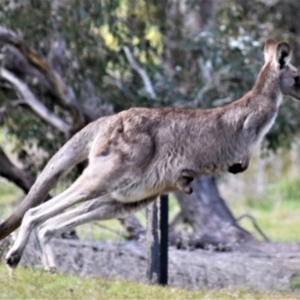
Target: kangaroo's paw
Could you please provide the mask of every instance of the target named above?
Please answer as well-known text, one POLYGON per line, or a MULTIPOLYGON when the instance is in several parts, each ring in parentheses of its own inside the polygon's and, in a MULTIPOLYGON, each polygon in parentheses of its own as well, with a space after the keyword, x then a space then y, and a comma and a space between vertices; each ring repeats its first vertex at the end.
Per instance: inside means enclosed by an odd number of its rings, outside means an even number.
POLYGON ((16 268, 19 263, 21 259, 21 255, 18 251, 14 250, 15 251, 9 251, 7 255, 6 256, 6 263, 9 268, 16 268))
POLYGON ((187 194, 191 194, 193 192, 193 188, 191 186, 191 182, 195 179, 192 177, 182 176, 178 179, 177 183, 177 187, 179 191, 180 190, 187 194))

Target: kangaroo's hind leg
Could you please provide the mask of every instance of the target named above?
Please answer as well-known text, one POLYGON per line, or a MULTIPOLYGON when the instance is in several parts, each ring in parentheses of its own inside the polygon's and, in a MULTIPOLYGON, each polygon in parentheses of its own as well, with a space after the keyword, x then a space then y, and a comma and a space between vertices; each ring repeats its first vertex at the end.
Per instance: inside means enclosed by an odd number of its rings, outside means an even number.
POLYGON ((41 225, 38 231, 38 235, 43 253, 43 263, 45 269, 52 272, 56 270, 55 258, 50 243, 50 239, 58 235, 79 225, 93 221, 123 217, 133 213, 136 211, 145 207, 156 199, 156 197, 150 198, 134 203, 121 203, 114 200, 108 195, 100 197, 83 204, 79 207, 50 219, 41 225))
POLYGON ((99 197, 82 204, 80 206, 70 210, 51 218, 40 225, 37 230, 39 240, 42 251, 42 260, 45 270, 52 272, 56 270, 55 260, 51 245, 49 243, 51 238, 71 229, 81 224, 96 220, 95 217, 95 212, 92 210, 98 210, 102 206, 103 210, 107 204, 107 200, 111 198, 107 195, 99 197))
POLYGON ((118 155, 109 155, 104 157, 98 157, 86 168, 81 176, 65 191, 51 200, 27 211, 23 219, 19 234, 17 239, 13 246, 7 254, 6 259, 7 264, 11 267, 16 267, 19 262, 30 235, 31 232, 34 228, 48 219, 60 213, 65 209, 77 203, 89 200, 107 194, 110 189, 110 186, 116 185, 118 181, 126 172, 123 167, 120 167, 118 155))

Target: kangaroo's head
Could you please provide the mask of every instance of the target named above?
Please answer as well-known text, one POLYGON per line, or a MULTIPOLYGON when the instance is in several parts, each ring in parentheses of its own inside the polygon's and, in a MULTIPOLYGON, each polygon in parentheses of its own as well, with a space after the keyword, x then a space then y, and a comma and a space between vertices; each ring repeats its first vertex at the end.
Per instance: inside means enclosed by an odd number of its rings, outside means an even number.
POLYGON ((268 39, 265 45, 264 52, 265 64, 269 66, 272 70, 279 78, 279 83, 282 94, 290 96, 300 100, 300 79, 298 70, 290 63, 292 56, 292 52, 291 48, 288 43, 284 42, 277 43, 274 39, 268 39))

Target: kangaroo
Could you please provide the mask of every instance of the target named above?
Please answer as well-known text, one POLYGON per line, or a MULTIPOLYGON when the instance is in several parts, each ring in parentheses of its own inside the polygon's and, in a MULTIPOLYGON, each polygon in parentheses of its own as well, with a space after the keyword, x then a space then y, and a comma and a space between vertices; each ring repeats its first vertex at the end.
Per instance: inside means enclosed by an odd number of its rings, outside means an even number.
POLYGON ((92 220, 102 220, 124 216, 145 207, 156 199, 158 195, 179 189, 187 193, 192 193, 191 181, 197 176, 215 174, 227 171, 234 173, 242 172, 247 169, 253 149, 268 131, 276 118, 283 94, 288 95, 300 100, 300 83, 298 70, 290 64, 292 54, 290 46, 285 42, 278 43, 272 39, 268 39, 265 44, 264 51, 265 62, 252 89, 240 99, 225 106, 212 109, 164 108, 132 108, 114 115, 101 118, 88 125, 75 135, 52 157, 38 178, 25 199, 12 215, 0 225, 0 238, 2 239, 18 227, 23 219, 17 240, 6 256, 6 263, 11 267, 17 267, 31 232, 36 226, 43 251, 43 262, 45 269, 55 270, 55 262, 49 240, 64 231, 92 220), (57 180, 77 164, 88 158, 89 163, 83 173, 70 187, 50 201, 40 204, 57 180), (66 212, 64 210, 80 202, 85 202, 80 206, 66 212))

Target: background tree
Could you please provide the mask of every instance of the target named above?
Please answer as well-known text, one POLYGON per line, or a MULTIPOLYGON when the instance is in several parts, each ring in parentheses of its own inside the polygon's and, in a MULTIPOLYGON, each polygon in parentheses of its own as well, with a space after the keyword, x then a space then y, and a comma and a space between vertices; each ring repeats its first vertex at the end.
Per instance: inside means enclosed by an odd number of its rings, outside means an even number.
MULTIPOLYGON (((0 155, 0 175, 10 180, 27 192, 39 172, 52 155, 75 133, 90 122, 100 117, 134 106, 160 107, 168 105, 209 108, 224 105, 238 98, 250 89, 263 62, 262 46, 268 36, 290 41, 296 45, 295 58, 298 63, 300 58, 299 32, 297 24, 300 6, 296 1, 238 0, 215 1, 211 0, 107 0, 103 1, 91 0, 24 0, 4 1, 0 2, 0 43, 1 47, 0 92, 0 125, 5 131, 19 159, 23 164, 22 170, 15 167, 1 148, 0 155)), ((256 243, 253 237, 239 226, 219 194, 214 179, 202 177, 194 182, 195 193, 191 196, 175 193, 181 207, 181 212, 177 219, 186 221, 192 226, 191 245, 204 247, 208 244, 234 244, 244 242, 256 243)), ((282 107, 278 120, 267 137, 265 146, 273 150, 290 145, 299 127, 299 119, 294 112, 297 104, 291 101, 282 107)), ((121 220, 132 238, 138 237, 144 230, 135 217, 121 220)), ((84 167, 83 163, 68 178, 72 181, 84 167)), ((173 233, 174 240, 180 246, 183 240, 177 233, 173 233)))

